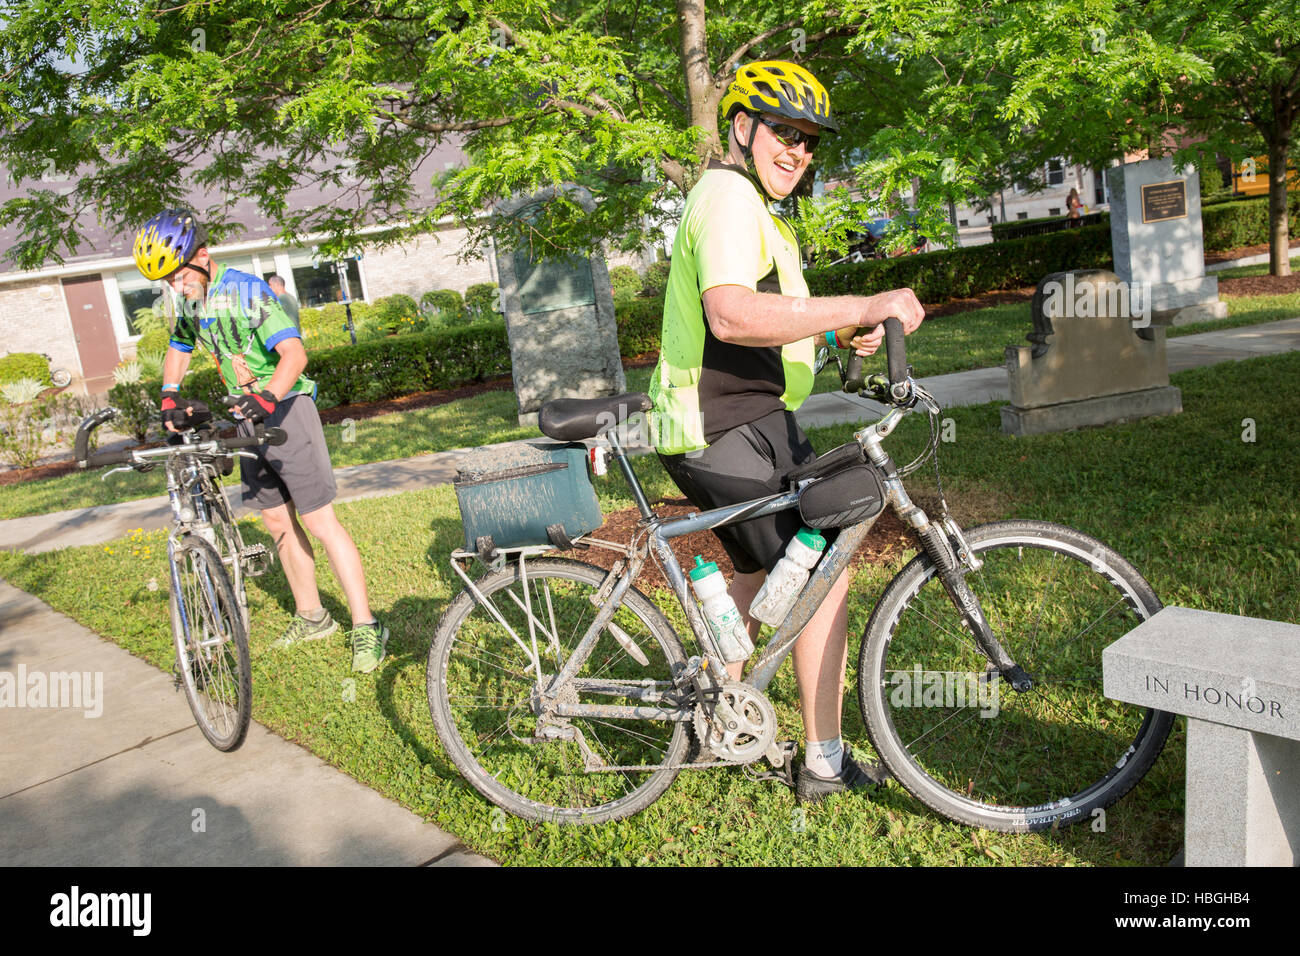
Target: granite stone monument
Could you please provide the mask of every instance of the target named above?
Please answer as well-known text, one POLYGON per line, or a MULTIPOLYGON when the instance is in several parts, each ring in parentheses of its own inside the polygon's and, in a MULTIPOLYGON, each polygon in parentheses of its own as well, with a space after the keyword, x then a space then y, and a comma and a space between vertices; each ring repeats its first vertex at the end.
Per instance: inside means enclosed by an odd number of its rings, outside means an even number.
POLYGON ((1177 325, 1226 317, 1227 305, 1218 299, 1218 277, 1205 275, 1199 176, 1194 167, 1175 170, 1169 157, 1129 163, 1105 171, 1111 196, 1110 217, 1115 275, 1125 284, 1149 284, 1152 301, 1152 325, 1177 325))
POLYGON ((1185 866, 1300 866, 1300 625, 1167 606, 1103 651, 1103 692, 1112 699, 1187 716, 1185 866))
MULTIPOLYGON (((539 406, 554 398, 590 398, 622 393, 626 388, 619 350, 612 292, 606 264, 600 252, 557 259, 535 257, 532 249, 522 247, 512 250, 498 250, 496 260, 511 355, 513 379, 519 407, 519 424, 536 424, 539 406)), ((579 186, 552 187, 533 195, 500 203, 494 211, 496 217, 527 219, 562 189, 587 210, 596 209, 590 194, 579 186)))
POLYGON ((1181 412, 1181 390, 1169 384, 1164 327, 1150 327, 1150 305, 1145 286, 1122 283, 1114 273, 1102 269, 1048 274, 1038 285, 1031 306, 1032 331, 1026 336, 1033 345, 1006 347, 1010 403, 1001 408, 1002 431, 1007 434, 1038 434, 1181 412))

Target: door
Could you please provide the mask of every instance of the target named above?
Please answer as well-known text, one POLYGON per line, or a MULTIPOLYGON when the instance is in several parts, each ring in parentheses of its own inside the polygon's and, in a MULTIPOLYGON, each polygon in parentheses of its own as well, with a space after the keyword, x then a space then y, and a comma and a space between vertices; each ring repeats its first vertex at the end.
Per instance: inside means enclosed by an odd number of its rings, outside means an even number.
POLYGON ((89 394, 105 393, 113 383, 112 371, 121 360, 102 279, 97 275, 63 279, 62 283, 78 348, 83 377, 89 394))

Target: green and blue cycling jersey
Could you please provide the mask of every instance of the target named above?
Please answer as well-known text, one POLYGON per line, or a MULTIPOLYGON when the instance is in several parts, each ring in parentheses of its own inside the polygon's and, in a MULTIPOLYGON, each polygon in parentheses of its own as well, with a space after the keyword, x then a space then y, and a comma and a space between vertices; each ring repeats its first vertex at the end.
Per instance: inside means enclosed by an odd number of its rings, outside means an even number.
MULTIPOLYGON (((229 395, 241 395, 247 388, 256 393, 267 387, 280 358, 274 347, 289 338, 302 338, 299 329, 289 317, 266 282, 258 277, 221 265, 208 287, 207 297, 197 310, 187 301, 173 328, 170 346, 184 352, 192 352, 196 343, 201 343, 217 360, 225 387, 229 395)), ((315 397, 317 385, 309 378, 301 374, 287 395, 304 394, 315 397)))

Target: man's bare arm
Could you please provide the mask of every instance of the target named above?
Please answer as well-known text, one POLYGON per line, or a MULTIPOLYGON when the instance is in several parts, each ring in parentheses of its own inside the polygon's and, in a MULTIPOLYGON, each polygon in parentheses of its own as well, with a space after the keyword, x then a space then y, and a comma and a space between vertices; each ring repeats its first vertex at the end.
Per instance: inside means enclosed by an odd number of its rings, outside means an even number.
POLYGON ((829 331, 841 330, 840 341, 847 346, 851 328, 875 328, 891 315, 900 318, 908 334, 918 327, 924 316, 924 310, 911 289, 899 289, 871 296, 846 296, 799 298, 770 293, 756 293, 742 286, 726 285, 706 289, 702 297, 706 316, 713 334, 721 341, 752 347, 780 346, 829 331))

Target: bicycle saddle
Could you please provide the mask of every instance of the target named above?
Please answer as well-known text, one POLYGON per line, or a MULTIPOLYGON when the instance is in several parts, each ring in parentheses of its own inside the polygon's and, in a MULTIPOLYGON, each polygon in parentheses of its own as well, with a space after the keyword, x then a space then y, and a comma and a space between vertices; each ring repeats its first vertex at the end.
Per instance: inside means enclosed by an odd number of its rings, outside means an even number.
POLYGON ((558 399, 545 403, 539 410, 539 428, 546 437, 562 441, 582 441, 617 425, 634 413, 649 410, 653 405, 645 393, 625 393, 591 399, 558 399))

